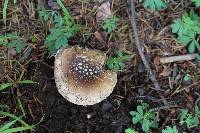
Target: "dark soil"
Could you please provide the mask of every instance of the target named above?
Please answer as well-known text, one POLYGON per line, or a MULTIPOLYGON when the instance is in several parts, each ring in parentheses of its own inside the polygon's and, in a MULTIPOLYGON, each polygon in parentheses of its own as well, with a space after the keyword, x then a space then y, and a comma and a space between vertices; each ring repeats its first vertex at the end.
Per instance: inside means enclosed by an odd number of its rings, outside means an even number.
POLYGON ((37 133, 50 132, 55 133, 74 132, 79 133, 77 132, 83 133, 88 132, 95 133, 93 132, 102 133, 114 132, 117 133, 122 133, 126 127, 128 127, 131 123, 129 112, 132 108, 133 110, 136 103, 131 100, 131 96, 125 95, 124 92, 124 88, 120 87, 113 92, 107 99, 100 103, 92 106, 81 106, 75 105, 69 102, 65 99, 59 94, 55 85, 53 74, 53 70, 50 65, 53 63, 53 59, 48 59, 47 64, 42 63, 38 63, 32 62, 28 69, 27 68, 28 73, 28 77, 34 77, 33 80, 38 82, 39 85, 27 87, 22 87, 25 89, 29 89, 23 95, 22 101, 26 96, 26 103, 29 102, 26 106, 30 110, 28 114, 29 119, 31 123, 37 122, 44 114, 44 121, 40 124, 36 130, 37 133))
MULTIPOLYGON (((70 40, 70 46, 78 45, 84 47, 101 50, 109 56, 113 56, 113 49, 117 48, 127 53, 131 53, 134 57, 131 61, 126 63, 123 69, 118 75, 118 82, 112 94, 106 99, 100 103, 90 106, 79 106, 71 103, 65 99, 59 94, 54 81, 54 57, 49 57, 48 51, 44 46, 44 40, 50 26, 47 24, 42 24, 37 14, 37 7, 38 2, 32 1, 33 6, 30 6, 30 2, 21 0, 18 4, 20 11, 16 10, 16 14, 12 15, 13 4, 9 5, 8 16, 8 20, 9 26, 4 30, 2 20, 0 20, 0 33, 18 32, 32 49, 28 53, 26 48, 21 54, 10 55, 7 48, 0 46, 0 63, 0 83, 12 82, 20 79, 29 79, 38 82, 38 84, 30 85, 15 85, 4 92, 0 94, 0 105, 6 105, 10 107, 10 111, 17 116, 22 115, 18 100, 22 103, 26 116, 25 121, 31 124, 35 124, 39 122, 42 117, 44 117, 41 123, 37 125, 35 130, 29 132, 42 133, 122 133, 128 127, 133 127, 140 132, 143 132, 139 124, 133 125, 129 112, 135 109, 142 99, 149 104, 151 109, 158 107, 157 112, 159 115, 159 128, 155 130, 150 130, 154 133, 160 133, 165 126, 176 125, 180 132, 185 131, 188 133, 200 133, 200 127, 195 127, 191 129, 187 129, 185 125, 180 125, 178 117, 181 109, 186 108, 193 113, 195 104, 200 106, 200 82, 199 84, 200 76, 200 64, 197 60, 181 62, 177 62, 165 65, 156 63, 156 58, 163 57, 165 52, 169 56, 176 55, 187 54, 187 50, 177 44, 175 37, 171 32, 170 26, 174 18, 180 17, 184 12, 193 7, 190 2, 180 0, 169 2, 168 8, 162 11, 153 13, 143 8, 142 4, 137 2, 136 7, 137 13, 138 31, 141 41, 141 43, 145 45, 144 52, 151 67, 155 71, 159 84, 163 90, 161 93, 172 107, 165 109, 162 101, 149 78, 148 72, 145 69, 136 50, 130 24, 130 7, 128 1, 113 0, 112 11, 120 20, 118 28, 125 26, 125 28, 119 32, 114 32, 106 45, 101 44, 94 34, 97 31, 102 31, 101 24, 97 24, 94 13, 94 8, 100 3, 91 2, 84 4, 79 1, 68 0, 67 7, 74 18, 82 27, 81 31, 75 37, 70 40), (190 81, 184 82, 183 78, 186 73, 192 77, 190 81), (164 68, 170 71, 167 76, 162 76, 164 68), (37 43, 31 40, 32 35, 38 36, 37 43), (19 23, 12 17, 16 15, 18 17, 19 23), (177 80, 173 82, 169 81, 169 78, 177 80)), ((47 9, 53 9, 53 7, 49 6, 45 0, 40 0, 44 2, 47 9)), ((8 118, 0 118, 0 122, 9 122, 8 118)), ((0 4, 0 12, 2 8, 0 4)))
MULTIPOLYGON (((54 58, 45 57, 45 60, 42 62, 31 62, 28 67, 27 79, 32 78, 32 80, 37 81, 40 85, 22 87, 21 92, 22 90, 23 96, 19 98, 25 103, 29 103, 23 107, 28 108, 27 113, 28 121, 31 123, 37 123, 44 115, 44 119, 40 125, 36 128, 35 132, 38 133, 48 132, 53 133, 62 133, 66 132, 85 133, 123 133, 127 127, 132 127, 131 116, 130 118, 129 112, 136 109, 138 99, 139 100, 143 100, 150 104, 152 108, 158 106, 162 106, 162 103, 155 91, 144 92, 144 88, 152 85, 148 80, 146 85, 140 85, 146 81, 139 79, 144 79, 140 73, 134 72, 138 77, 132 76, 132 81, 131 85, 135 84, 134 88, 126 90, 127 79, 130 77, 132 72, 122 72, 119 76, 121 80, 118 82, 117 86, 112 94, 105 100, 95 105, 91 106, 80 106, 70 103, 59 94, 57 89, 55 85, 54 78, 53 66, 54 58)), ((193 107, 191 99, 185 99, 185 97, 180 95, 174 95, 170 100, 172 104, 175 103, 180 106, 185 106, 193 107)), ((173 108, 172 113, 168 111, 161 110, 160 115, 160 128, 165 122, 166 118, 176 118, 177 114, 175 113, 173 108)), ((198 127, 187 132, 194 133, 199 133, 200 129, 198 127)), ((137 69, 133 67, 129 69, 132 70, 137 69)), ((195 99, 199 97, 192 97, 195 99)))

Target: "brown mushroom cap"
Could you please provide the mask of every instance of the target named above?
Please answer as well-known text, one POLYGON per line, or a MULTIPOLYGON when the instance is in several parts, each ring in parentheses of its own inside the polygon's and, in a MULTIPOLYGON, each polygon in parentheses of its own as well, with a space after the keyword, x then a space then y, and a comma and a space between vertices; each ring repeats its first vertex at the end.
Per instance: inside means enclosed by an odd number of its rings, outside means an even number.
POLYGON ((109 96, 112 92, 117 81, 117 74, 113 72, 106 70, 105 71, 102 67, 106 58, 105 54, 99 51, 95 50, 86 49, 82 49, 78 47, 73 47, 69 48, 60 50, 58 54, 56 55, 55 64, 55 68, 54 72, 56 85, 60 94, 69 101, 75 104, 82 105, 92 105, 100 102, 109 96))

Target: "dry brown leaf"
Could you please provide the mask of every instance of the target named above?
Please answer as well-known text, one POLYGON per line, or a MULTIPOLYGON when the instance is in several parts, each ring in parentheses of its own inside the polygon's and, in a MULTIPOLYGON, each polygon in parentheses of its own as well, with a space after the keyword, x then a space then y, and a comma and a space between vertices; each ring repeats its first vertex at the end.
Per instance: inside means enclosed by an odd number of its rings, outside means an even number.
POLYGON ((98 39, 101 44, 106 45, 107 35, 105 32, 102 32, 96 31, 94 34, 97 39, 98 39))
POLYGON ((15 49, 13 48, 9 48, 8 50, 8 54, 11 59, 16 55, 17 55, 17 53, 15 49))
POLYGON ((66 5, 70 3, 72 1, 70 0, 64 0, 64 4, 66 5))
POLYGON ((160 65, 160 57, 158 56, 157 55, 154 59, 154 65, 156 66, 160 65))
POLYGON ((112 15, 111 12, 111 6, 109 1, 107 1, 103 3, 98 7, 96 16, 96 20, 99 22, 101 22, 112 15))
POLYGON ((168 77, 170 75, 171 71, 168 67, 169 66, 164 66, 164 67, 163 71, 158 75, 165 77, 168 77))

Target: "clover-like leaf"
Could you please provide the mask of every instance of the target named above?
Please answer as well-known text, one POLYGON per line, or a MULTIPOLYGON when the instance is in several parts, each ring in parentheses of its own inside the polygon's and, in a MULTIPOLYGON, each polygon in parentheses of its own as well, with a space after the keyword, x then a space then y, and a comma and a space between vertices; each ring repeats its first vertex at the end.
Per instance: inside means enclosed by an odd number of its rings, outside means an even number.
POLYGON ((147 132, 147 130, 148 132, 151 125, 151 123, 148 119, 144 119, 142 123, 142 127, 143 131, 147 132))
POLYGON ((162 0, 144 0, 144 3, 143 4, 145 8, 149 8, 153 11, 157 10, 155 9, 161 10, 167 7, 166 3, 162 0))
MULTIPOLYGON (((191 10, 189 13, 185 13, 180 20, 180 18, 179 18, 173 21, 173 24, 171 26, 172 30, 172 34, 173 33, 177 34, 178 38, 177 38, 181 46, 182 45, 187 46, 189 53, 195 53, 196 51, 200 51, 200 46, 198 40, 198 36, 200 33, 200 17, 193 11, 195 10, 191 10)), ((198 60, 198 57, 197 58, 198 60)))
POLYGON ((200 0, 192 0, 192 2, 194 2, 197 7, 200 7, 200 0))
POLYGON ((156 112, 152 111, 149 111, 148 109, 149 105, 147 103, 143 103, 142 101, 141 105, 138 105, 137 107, 137 111, 131 111, 130 113, 132 117, 132 121, 134 125, 135 124, 140 123, 142 127, 143 131, 147 132, 148 130, 149 132, 150 128, 156 128, 158 127, 158 123, 156 117, 156 112))
POLYGON ((192 114, 187 111, 189 110, 183 109, 182 108, 180 115, 180 123, 181 125, 185 123, 186 123, 187 127, 190 128, 197 126, 199 123, 199 121, 198 116, 192 114))
POLYGON ((130 55, 124 55, 124 53, 122 51, 118 50, 118 52, 117 50, 114 56, 115 57, 111 57, 107 59, 106 64, 107 68, 111 70, 111 69, 118 73, 123 67, 125 61, 129 61, 130 59, 130 55))
POLYGON ((127 128, 125 131, 125 133, 138 133, 138 132, 131 128, 127 128))
POLYGON ((189 53, 194 53, 195 52, 196 44, 197 43, 199 43, 195 40, 194 40, 189 44, 188 49, 189 53))
POLYGON ((170 127, 171 126, 166 126, 166 128, 162 130, 162 133, 178 133, 178 128, 177 130, 176 126, 170 127))
POLYGON ((133 124, 135 124, 139 122, 143 119, 143 115, 142 115, 139 113, 135 111, 131 111, 130 114, 133 116, 132 119, 133 124))

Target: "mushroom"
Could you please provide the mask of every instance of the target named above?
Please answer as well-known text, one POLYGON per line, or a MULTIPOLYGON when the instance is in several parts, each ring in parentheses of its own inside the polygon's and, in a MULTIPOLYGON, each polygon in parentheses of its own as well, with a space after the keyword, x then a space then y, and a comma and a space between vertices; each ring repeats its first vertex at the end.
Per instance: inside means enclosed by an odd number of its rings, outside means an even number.
POLYGON ((61 49, 58 53, 55 58, 55 67, 54 72, 56 85, 60 94, 66 99, 71 102, 78 105, 92 105, 100 102, 109 96, 112 92, 116 84, 117 80, 117 74, 114 72, 108 70, 104 70, 103 67, 106 57, 106 55, 100 51, 96 50, 87 49, 83 49, 79 47, 75 46, 70 48, 65 49, 61 49))

